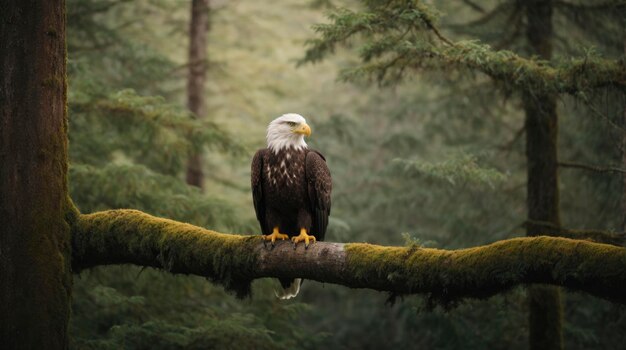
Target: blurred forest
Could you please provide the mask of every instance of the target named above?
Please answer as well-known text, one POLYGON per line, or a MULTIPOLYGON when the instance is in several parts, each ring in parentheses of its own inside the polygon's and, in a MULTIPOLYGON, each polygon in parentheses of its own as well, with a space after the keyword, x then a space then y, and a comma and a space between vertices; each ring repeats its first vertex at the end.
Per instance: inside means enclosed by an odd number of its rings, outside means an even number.
MULTIPOLYGON (((254 151, 265 146, 265 129, 270 120, 288 111, 303 114, 314 131, 308 145, 325 154, 333 176, 333 210, 326 240, 341 242, 367 242, 385 245, 415 244, 448 249, 473 246, 525 235, 526 205, 526 169, 523 102, 519 93, 471 70, 423 67, 419 71, 401 70, 379 77, 352 70, 363 62, 368 40, 357 37, 315 64, 304 63, 316 23, 329 23, 328 13, 347 15, 343 7, 358 11, 376 1, 210 1, 204 102, 206 115, 194 115, 186 108, 191 1, 153 0, 67 0, 67 12, 71 196, 82 212, 129 207, 223 232, 258 234, 249 185, 250 163, 254 151), (202 154, 204 191, 185 183, 188 154, 202 154)), ((492 349, 528 348, 528 315, 524 287, 485 300, 467 301, 448 310, 429 306, 421 296, 404 297, 390 304, 385 294, 307 281, 297 298, 285 302, 274 297, 275 280, 255 280, 252 298, 240 300, 202 278, 128 266, 110 266, 84 271, 74 279, 70 347, 80 349, 173 349, 177 348, 256 349, 379 349, 383 348, 492 349)), ((566 228, 624 232, 624 172, 600 167, 622 168, 625 96, 609 89, 599 89, 586 94, 558 96, 561 223, 566 228)), ((571 57, 623 58, 626 17, 623 1, 554 1, 554 57, 565 60, 571 57)), ((439 9, 439 26, 446 37, 456 40, 475 40, 528 57, 519 1, 430 1, 425 2, 439 9)), ((564 344, 567 349, 607 349, 623 347, 626 337, 626 307, 586 295, 564 291, 564 344)))

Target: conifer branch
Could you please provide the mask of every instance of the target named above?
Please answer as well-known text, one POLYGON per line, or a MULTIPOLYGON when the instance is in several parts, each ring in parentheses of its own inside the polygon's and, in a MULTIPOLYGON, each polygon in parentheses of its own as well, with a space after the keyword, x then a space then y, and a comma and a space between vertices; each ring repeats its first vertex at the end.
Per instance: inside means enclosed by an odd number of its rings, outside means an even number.
POLYGON ((435 23, 436 16, 431 9, 421 3, 395 4, 383 7, 371 7, 368 11, 358 12, 342 10, 330 16, 332 24, 318 25, 315 29, 320 37, 308 42, 309 48, 300 63, 315 62, 334 52, 335 47, 347 43, 351 39, 362 34, 365 40, 361 50, 362 65, 343 71, 342 76, 344 80, 356 80, 363 77, 376 77, 381 81, 390 77, 392 82, 400 80, 405 69, 421 70, 449 70, 455 68, 481 72, 487 75, 503 86, 543 94, 566 93, 584 97, 584 92, 601 87, 614 87, 626 91, 626 63, 622 60, 610 60, 591 55, 560 62, 545 61, 534 58, 524 58, 510 51, 493 49, 489 46, 475 41, 462 41, 454 42, 445 37, 437 27, 435 23), (443 45, 438 45, 416 33, 424 33, 425 29, 436 37, 443 45), (394 40, 399 32, 404 32, 408 27, 414 35, 404 40, 394 40))
POLYGON ((573 3, 569 1, 559 0, 554 0, 553 3, 555 7, 560 8, 558 7, 566 8, 570 10, 580 11, 584 11, 611 10, 618 10, 626 8, 626 1, 620 0, 611 0, 600 3, 592 4, 577 3, 573 3))
POLYGON ((574 168, 592 171, 602 173, 618 173, 625 174, 626 170, 618 167, 608 166, 599 166, 580 163, 574 162, 558 162, 559 167, 568 168, 574 168))
POLYGON ((474 10, 481 13, 485 13, 485 9, 484 8, 473 1, 469 0, 463 0, 464 3, 474 10))

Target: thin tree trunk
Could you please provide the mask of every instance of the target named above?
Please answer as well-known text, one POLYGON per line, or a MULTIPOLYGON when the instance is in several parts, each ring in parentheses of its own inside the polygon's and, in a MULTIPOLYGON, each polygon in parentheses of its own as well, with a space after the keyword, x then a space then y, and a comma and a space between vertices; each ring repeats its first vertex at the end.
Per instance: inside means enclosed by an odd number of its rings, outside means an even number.
MULTIPOLYGON (((199 118, 205 117, 206 110, 204 100, 206 73, 207 32, 209 28, 209 0, 193 0, 191 8, 189 58, 189 73, 187 86, 188 98, 187 102, 189 110, 199 118)), ((202 168, 202 154, 198 151, 194 151, 189 156, 187 165, 186 180, 188 184, 204 189, 204 176, 202 168)))
POLYGON ((0 337, 3 349, 63 349, 68 347, 67 329, 70 313, 70 297, 72 285, 70 262, 70 229, 64 215, 70 205, 67 196, 67 158, 65 4, 65 0, 14 0, 3 2, 0 19, 0 337))
MULTIPOLYGON (((558 125, 555 95, 535 94, 531 91, 524 91, 523 102, 526 118, 525 122, 527 167, 527 196, 528 220, 547 222, 560 227, 557 147, 558 125)), ((529 323, 529 349, 563 349, 562 328, 562 308, 559 288, 538 285, 528 288, 529 323)), ((548 0, 534 0, 526 2, 527 31, 526 35, 532 54, 548 61, 552 55, 552 3, 548 0)), ((543 234, 546 228, 530 224, 527 228, 527 236, 543 234)))
MULTIPOLYGON (((622 174, 623 179, 622 198, 622 231, 626 233, 626 173, 622 174)), ((626 169, 626 131, 623 131, 622 136, 622 167, 626 169)), ((626 130, 626 107, 625 105, 623 115, 623 121, 622 125, 626 130)), ((626 96, 625 99, 626 101, 626 96)))
MULTIPOLYGON (((626 173, 623 173, 622 176, 622 232, 626 232, 626 173)), ((626 169, 626 132, 622 132, 622 168, 626 169)), ((626 128, 626 106, 624 106, 624 117, 622 125, 626 128)), ((626 95, 624 99, 626 102, 626 95)))
MULTIPOLYGON (((626 172, 623 176, 622 202, 622 229, 626 234, 626 172)), ((623 131, 622 134, 622 168, 626 169, 626 131, 623 131)), ((624 103, 623 120, 622 127, 626 130, 626 93, 624 96, 624 103)), ((626 38, 624 42, 624 54, 626 58, 626 40, 626 38)), ((624 30, 625 36, 626 37, 626 30, 624 30)), ((623 23, 626 24, 626 20, 624 20, 623 23)))

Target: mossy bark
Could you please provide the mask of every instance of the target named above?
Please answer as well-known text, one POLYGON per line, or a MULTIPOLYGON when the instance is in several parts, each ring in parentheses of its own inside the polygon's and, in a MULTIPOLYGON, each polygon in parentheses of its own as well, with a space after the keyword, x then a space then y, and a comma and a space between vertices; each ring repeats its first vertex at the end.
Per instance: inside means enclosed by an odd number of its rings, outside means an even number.
POLYGON ((247 243, 259 237, 230 235, 219 233, 188 224, 154 217, 136 210, 112 210, 85 215, 80 215, 73 229, 72 237, 73 255, 72 263, 74 271, 78 272, 89 267, 111 264, 131 264, 161 268, 173 273, 195 274, 206 277, 243 296, 249 293, 249 284, 252 279, 250 272, 254 263, 253 245, 247 243))
POLYGON ((0 280, 0 338, 4 349, 63 349, 68 347, 67 328, 70 315, 71 276, 70 263, 70 226, 65 215, 71 206, 67 196, 67 153, 65 7, 64 0, 15 0, 3 2, 0 18, 0 280))
POLYGON ((291 243, 281 241, 271 250, 263 245, 260 236, 245 236, 222 234, 191 225, 156 217, 134 210, 112 210, 79 216, 72 235, 73 253, 73 266, 75 271, 105 264, 131 264, 161 268, 170 272, 204 276, 243 296, 250 292, 250 282, 256 278, 271 277, 292 279, 297 277, 356 288, 366 288, 398 294, 426 293, 432 301, 447 305, 464 298, 485 298, 521 284, 548 284, 562 286, 585 292, 620 303, 626 303, 626 248, 565 238, 544 236, 510 239, 488 245, 458 250, 425 249, 417 246, 405 247, 385 247, 368 244, 347 244, 319 242, 310 246, 306 251, 301 244, 295 251, 291 243))
MULTIPOLYGON (((187 103, 189 110, 195 114, 198 118, 204 118, 206 113, 205 100, 205 85, 207 65, 207 32, 209 28, 209 0, 192 0, 191 7, 191 11, 189 37, 189 72, 187 84, 187 103)), ((198 151, 193 151, 190 155, 187 163, 186 182, 191 185, 204 189, 204 175, 202 167, 202 154, 198 151)))
MULTIPOLYGON (((560 228, 557 147, 558 123, 555 95, 526 90, 523 94, 523 101, 526 118, 525 122, 527 167, 527 202, 529 222, 540 221, 549 223, 560 228)), ((563 349, 562 330, 562 309, 560 292, 557 288, 546 286, 532 286, 528 290, 529 324, 529 349, 563 349)), ((553 35, 552 16, 553 6, 551 0, 530 0, 525 3, 527 23, 526 34, 531 54, 536 55, 545 60, 549 60, 552 55, 552 41, 553 35)), ((528 223, 527 236, 539 235, 545 228, 528 223)))

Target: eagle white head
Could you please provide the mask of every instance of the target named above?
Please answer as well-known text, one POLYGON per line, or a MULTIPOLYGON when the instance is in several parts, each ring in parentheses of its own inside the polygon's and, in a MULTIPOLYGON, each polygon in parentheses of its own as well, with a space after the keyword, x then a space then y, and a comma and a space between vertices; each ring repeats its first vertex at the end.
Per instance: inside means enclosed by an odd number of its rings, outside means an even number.
POLYGON ((279 152, 280 150, 292 147, 297 150, 308 147, 303 136, 310 136, 311 130, 304 117, 298 114, 292 113, 287 113, 273 120, 269 125, 267 131, 267 140, 268 148, 275 153, 279 152))

